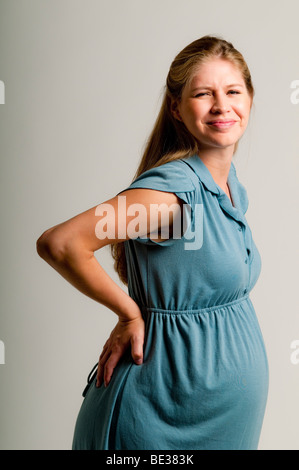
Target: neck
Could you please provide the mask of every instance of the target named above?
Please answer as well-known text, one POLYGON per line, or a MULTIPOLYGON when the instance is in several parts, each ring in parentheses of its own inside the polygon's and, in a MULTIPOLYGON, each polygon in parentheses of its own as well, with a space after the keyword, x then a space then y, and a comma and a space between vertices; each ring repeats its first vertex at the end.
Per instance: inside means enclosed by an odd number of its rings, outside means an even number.
POLYGON ((199 157, 203 162, 206 166, 210 172, 216 184, 220 186, 222 189, 226 190, 227 186, 227 180, 231 165, 233 153, 233 148, 229 147, 224 149, 203 149, 199 151, 199 157))

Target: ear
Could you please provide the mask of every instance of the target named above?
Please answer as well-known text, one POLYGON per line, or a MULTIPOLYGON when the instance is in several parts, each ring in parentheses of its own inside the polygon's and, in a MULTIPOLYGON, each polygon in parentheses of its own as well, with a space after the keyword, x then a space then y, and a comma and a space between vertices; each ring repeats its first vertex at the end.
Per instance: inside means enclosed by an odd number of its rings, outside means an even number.
POLYGON ((181 116, 180 113, 179 108, 179 104, 178 100, 172 99, 171 102, 171 111, 172 115, 176 120, 183 121, 181 116))

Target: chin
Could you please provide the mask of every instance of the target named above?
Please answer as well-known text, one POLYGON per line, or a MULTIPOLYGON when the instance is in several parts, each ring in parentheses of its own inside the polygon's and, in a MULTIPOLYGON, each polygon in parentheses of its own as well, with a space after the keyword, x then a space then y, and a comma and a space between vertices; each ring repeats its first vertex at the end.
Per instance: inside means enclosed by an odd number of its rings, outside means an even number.
POLYGON ((237 144, 238 140, 232 139, 234 140, 230 139, 225 141, 224 140, 220 141, 216 141, 213 146, 219 148, 219 149, 223 149, 231 147, 233 147, 237 144))

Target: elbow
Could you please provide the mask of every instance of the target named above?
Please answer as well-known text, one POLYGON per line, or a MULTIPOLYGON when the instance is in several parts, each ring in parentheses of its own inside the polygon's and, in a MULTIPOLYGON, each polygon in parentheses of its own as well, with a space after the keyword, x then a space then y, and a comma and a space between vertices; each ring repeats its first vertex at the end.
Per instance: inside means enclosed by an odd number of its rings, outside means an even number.
POLYGON ((48 229, 37 239, 36 244, 36 250, 39 256, 46 261, 57 261, 61 260, 64 255, 64 251, 63 246, 61 242, 58 238, 52 231, 52 229, 48 229))
POLYGON ((47 231, 46 231, 37 239, 36 244, 36 250, 39 256, 44 259, 46 258, 46 254, 50 252, 49 245, 49 241, 47 238, 47 231))

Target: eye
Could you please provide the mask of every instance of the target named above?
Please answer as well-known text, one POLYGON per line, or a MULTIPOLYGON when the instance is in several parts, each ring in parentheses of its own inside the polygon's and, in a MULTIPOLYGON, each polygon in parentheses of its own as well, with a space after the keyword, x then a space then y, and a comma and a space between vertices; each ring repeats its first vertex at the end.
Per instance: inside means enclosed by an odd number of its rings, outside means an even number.
POLYGON ((210 94, 207 92, 202 92, 195 95, 196 99, 198 97, 204 96, 210 94))
POLYGON ((240 94, 240 92, 236 90, 231 90, 227 93, 234 94, 240 94))

